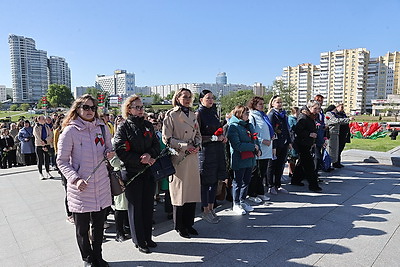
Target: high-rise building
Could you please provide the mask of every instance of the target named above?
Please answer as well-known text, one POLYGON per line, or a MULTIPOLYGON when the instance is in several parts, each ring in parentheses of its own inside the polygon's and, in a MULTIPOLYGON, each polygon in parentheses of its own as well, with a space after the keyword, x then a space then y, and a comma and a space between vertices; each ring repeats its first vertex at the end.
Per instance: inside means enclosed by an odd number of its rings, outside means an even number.
POLYGON ((216 84, 227 84, 227 77, 225 72, 221 72, 217 74, 216 79, 216 84))
POLYGON ((81 96, 86 93, 89 88, 93 88, 93 86, 78 86, 80 87, 75 87, 75 90, 74 95, 75 99, 81 96))
POLYGON ((135 93, 135 73, 129 73, 125 70, 116 70, 113 75, 105 76, 107 75, 97 75, 95 83, 95 87, 99 90, 108 92, 111 95, 130 95, 135 93))
POLYGON ((325 98, 325 102, 329 104, 343 103, 347 113, 352 112, 360 113, 364 111, 366 106, 365 96, 368 64, 370 56, 370 52, 364 48, 359 48, 357 49, 348 49, 338 50, 334 52, 327 52, 321 53, 320 62, 320 86, 319 91, 325 98))
POLYGON ((10 56, 12 77, 13 89, 13 102, 20 103, 34 103, 41 99, 43 95, 47 94, 48 86, 53 83, 62 84, 71 87, 70 71, 64 58, 51 56, 48 60, 46 51, 36 49, 35 41, 31 38, 10 34, 8 40, 10 48, 10 56))
POLYGON ((265 92, 265 88, 262 84, 262 83, 257 82, 255 83, 254 83, 253 87, 253 91, 254 95, 259 96, 264 96, 265 92))
POLYGON ((314 71, 320 71, 314 65, 309 63, 305 63, 294 67, 289 66, 284 68, 281 78, 284 86, 290 86, 288 85, 294 86, 295 90, 291 91, 291 96, 293 99, 293 105, 301 107, 307 104, 308 100, 310 100, 313 89, 313 81, 314 71))
POLYGON ((68 63, 66 62, 64 58, 56 56, 50 56, 49 61, 48 59, 49 75, 49 84, 55 84, 64 85, 68 87, 69 88, 71 88, 71 79, 70 68, 68 67, 68 63))
POLYGON ((0 85, 0 103, 7 100, 7 96, 6 87, 5 85, 0 85))
POLYGON ((13 89, 13 102, 36 102, 47 92, 48 84, 47 51, 37 50, 35 46, 35 42, 32 38, 28 38, 11 34, 8 39, 10 48, 11 65, 13 89))

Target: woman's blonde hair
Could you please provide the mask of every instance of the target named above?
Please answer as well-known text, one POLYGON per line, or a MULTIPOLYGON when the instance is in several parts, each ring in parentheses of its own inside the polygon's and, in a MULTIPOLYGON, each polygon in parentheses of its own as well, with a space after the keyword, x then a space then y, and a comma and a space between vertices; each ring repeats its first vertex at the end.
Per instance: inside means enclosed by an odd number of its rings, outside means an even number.
POLYGON ((179 105, 179 101, 178 99, 182 94, 184 91, 189 92, 191 97, 191 101, 190 106, 192 105, 193 101, 193 96, 192 92, 188 89, 186 88, 182 88, 180 89, 176 92, 175 93, 173 97, 172 102, 173 107, 175 107, 179 105))
MULTIPOLYGON (((87 94, 85 94, 81 96, 74 101, 70 109, 64 119, 62 126, 62 128, 64 128, 69 125, 69 123, 73 120, 75 120, 79 115, 77 109, 81 107, 82 103, 87 102, 85 101, 90 100, 94 103, 92 104, 97 107, 98 103, 97 99, 92 96, 93 95, 87 94)), ((94 118, 99 118, 98 110, 96 108, 94 118)))
POLYGON ((276 95, 272 97, 269 102, 269 110, 273 109, 273 102, 279 100, 283 101, 282 100, 282 98, 278 95, 276 95))
POLYGON ((141 100, 141 98, 137 95, 135 94, 129 97, 128 97, 122 105, 122 112, 121 114, 124 119, 127 119, 129 115, 129 110, 131 106, 132 102, 136 101, 137 100, 141 100))
POLYGON ((242 105, 237 105, 232 111, 231 113, 237 118, 239 119, 243 119, 243 115, 244 113, 249 111, 249 107, 242 105))

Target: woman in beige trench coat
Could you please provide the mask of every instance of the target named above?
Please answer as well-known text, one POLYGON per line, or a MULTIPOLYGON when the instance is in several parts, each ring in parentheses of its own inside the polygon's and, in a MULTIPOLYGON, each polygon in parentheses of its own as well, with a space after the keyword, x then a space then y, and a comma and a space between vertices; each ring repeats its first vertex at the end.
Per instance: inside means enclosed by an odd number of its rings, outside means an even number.
POLYGON ((172 179, 170 186, 171 201, 173 206, 174 229, 184 238, 188 238, 192 235, 198 235, 198 232, 193 228, 196 206, 196 202, 200 202, 200 181, 198 152, 200 148, 201 138, 199 127, 195 113, 190 109, 193 95, 189 89, 182 88, 175 93, 173 100, 173 104, 174 108, 168 111, 163 122, 164 125, 162 134, 163 142, 178 152, 178 155, 171 156, 176 172, 172 179))

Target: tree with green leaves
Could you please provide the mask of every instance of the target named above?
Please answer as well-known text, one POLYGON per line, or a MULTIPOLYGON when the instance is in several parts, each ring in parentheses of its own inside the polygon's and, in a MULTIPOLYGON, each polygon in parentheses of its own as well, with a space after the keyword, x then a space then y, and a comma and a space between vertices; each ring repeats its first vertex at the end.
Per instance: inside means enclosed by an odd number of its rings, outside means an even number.
POLYGON ((9 111, 17 111, 19 107, 18 106, 17 104, 12 104, 9 109, 11 110, 9 111))
POLYGON ((28 111, 30 109, 30 105, 26 103, 22 104, 21 104, 19 108, 20 110, 24 111, 28 111))
POLYGON ((168 95, 167 93, 166 99, 168 100, 172 100, 173 96, 174 96, 175 92, 173 89, 168 95))
POLYGON ((47 102, 53 107, 70 107, 70 106, 74 99, 71 90, 67 86, 63 85, 55 84, 51 84, 47 92, 47 102))
POLYGON ((278 95, 282 98, 283 102, 283 108, 287 110, 289 110, 292 106, 294 100, 292 97, 292 93, 296 90, 296 86, 292 84, 286 84, 281 80, 275 80, 273 83, 272 88, 274 95, 278 95))
POLYGON ((154 95, 153 98, 152 104, 157 104, 161 103, 162 99, 162 96, 161 98, 160 93, 159 95, 158 93, 154 95))
POLYGON ((230 113, 233 110, 236 105, 247 105, 248 101, 254 96, 254 94, 252 90, 242 90, 240 91, 234 92, 230 92, 230 93, 226 95, 221 97, 222 114, 221 115, 223 118, 224 114, 230 113))
POLYGON ((108 107, 109 105, 109 93, 107 91, 103 91, 98 89, 94 87, 88 87, 85 93, 88 94, 92 95, 94 98, 98 99, 98 97, 100 94, 104 94, 105 105, 103 106, 108 107))

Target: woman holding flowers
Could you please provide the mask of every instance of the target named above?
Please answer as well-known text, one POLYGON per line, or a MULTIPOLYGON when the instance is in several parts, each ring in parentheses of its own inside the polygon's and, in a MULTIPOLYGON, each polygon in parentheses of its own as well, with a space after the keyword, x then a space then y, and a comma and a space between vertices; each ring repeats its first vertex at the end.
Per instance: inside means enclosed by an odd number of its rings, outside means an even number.
POLYGON ((200 165, 201 195, 201 199, 203 211, 202 218, 209 223, 217 223, 221 220, 216 214, 213 208, 215 200, 218 181, 227 178, 224 145, 227 140, 224 135, 214 102, 214 97, 211 91, 207 90, 203 90, 200 94, 200 105, 197 114, 197 118, 199 125, 202 138, 202 149, 199 153, 200 165))
POLYGON ((231 160, 231 167, 234 172, 234 178, 232 182, 233 212, 237 215, 243 215, 254 210, 253 207, 246 203, 245 201, 251 177, 252 170, 255 165, 255 157, 261 155, 259 148, 259 142, 255 133, 253 125, 249 123, 249 108, 242 105, 237 105, 232 112, 232 116, 229 122, 228 134, 227 135, 230 144, 231 160))
POLYGON ((253 126, 257 135, 258 140, 260 143, 261 156, 257 157, 256 164, 252 171, 252 176, 251 181, 249 187, 249 200, 258 203, 262 203, 271 199, 265 195, 264 188, 264 180, 265 180, 268 163, 272 158, 272 140, 274 133, 272 125, 264 111, 264 99, 258 96, 254 96, 249 102, 248 106, 250 109, 250 117, 249 121, 253 126))
POLYGON ((153 165, 160 152, 160 146, 152 124, 152 123, 144 119, 144 106, 139 96, 133 95, 126 99, 122 108, 122 115, 125 120, 117 129, 114 139, 113 145, 119 159, 124 163, 126 170, 126 174, 125 181, 134 178, 126 187, 125 194, 128 201, 128 216, 132 240, 141 253, 150 253, 149 247, 153 248, 158 245, 152 239, 153 199, 155 191, 155 183, 150 170, 143 171, 146 165, 153 165))
POLYGON ((198 236, 198 232, 193 228, 196 208, 196 202, 200 202, 200 185, 199 162, 198 153, 200 149, 201 137, 199 126, 195 113, 191 109, 193 96, 191 90, 182 88, 175 93, 173 100, 173 108, 166 113, 163 123, 162 136, 163 142, 171 148, 177 151, 178 155, 171 156, 176 172, 172 177, 170 184, 170 192, 173 209, 174 228, 183 238, 190 238, 189 234, 198 236))
POLYGON ((268 162, 267 174, 269 193, 276 196, 278 192, 283 193, 288 193, 288 191, 281 187, 281 180, 285 164, 287 157, 288 149, 291 145, 292 141, 290 135, 286 112, 283 108, 283 103, 282 99, 279 95, 275 95, 270 99, 269 106, 270 110, 268 114, 268 117, 274 129, 275 135, 273 142, 273 156, 272 160, 268 162))

